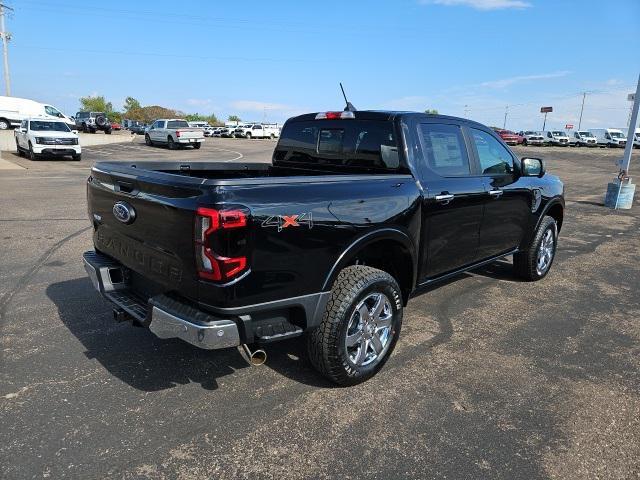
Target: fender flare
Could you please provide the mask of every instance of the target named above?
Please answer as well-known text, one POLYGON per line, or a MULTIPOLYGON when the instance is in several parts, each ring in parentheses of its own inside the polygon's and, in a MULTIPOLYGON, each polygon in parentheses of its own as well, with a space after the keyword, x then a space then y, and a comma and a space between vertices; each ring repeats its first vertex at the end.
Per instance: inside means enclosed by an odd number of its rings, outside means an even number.
POLYGON ((340 254, 327 275, 322 286, 322 291, 328 291, 333 283, 340 270, 349 264, 354 255, 370 244, 383 240, 391 240, 400 243, 409 253, 411 257, 412 281, 411 288, 415 287, 417 271, 416 265, 417 261, 416 256, 416 250, 413 242, 409 236, 403 231, 399 229, 390 227, 386 227, 367 232, 356 239, 340 254))
POLYGON ((542 210, 536 222, 533 232, 537 231, 538 228, 541 222, 544 217, 553 206, 557 205, 561 206, 564 214, 565 207, 565 203, 560 196, 555 196, 550 199, 542 210))

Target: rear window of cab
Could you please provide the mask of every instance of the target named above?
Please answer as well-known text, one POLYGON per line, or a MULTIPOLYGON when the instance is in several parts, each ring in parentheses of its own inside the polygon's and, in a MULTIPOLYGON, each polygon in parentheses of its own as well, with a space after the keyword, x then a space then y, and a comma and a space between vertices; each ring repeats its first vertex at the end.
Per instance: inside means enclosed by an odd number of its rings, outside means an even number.
POLYGON ((396 172, 401 168, 398 153, 398 142, 393 123, 388 121, 380 121, 346 119, 340 120, 296 121, 286 123, 281 133, 279 142, 274 153, 274 161, 278 164, 287 164, 310 167, 323 165, 332 166, 363 168, 379 171, 391 171, 396 172))

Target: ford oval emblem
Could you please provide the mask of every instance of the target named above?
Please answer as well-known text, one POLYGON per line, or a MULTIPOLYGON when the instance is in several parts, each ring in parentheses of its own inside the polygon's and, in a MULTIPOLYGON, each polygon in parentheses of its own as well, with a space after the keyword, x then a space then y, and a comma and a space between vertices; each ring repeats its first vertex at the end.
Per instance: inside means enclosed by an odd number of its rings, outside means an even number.
POLYGON ((133 207, 126 202, 122 201, 117 201, 114 205, 112 210, 114 215, 117 220, 125 224, 129 224, 133 222, 136 217, 136 213, 133 207))

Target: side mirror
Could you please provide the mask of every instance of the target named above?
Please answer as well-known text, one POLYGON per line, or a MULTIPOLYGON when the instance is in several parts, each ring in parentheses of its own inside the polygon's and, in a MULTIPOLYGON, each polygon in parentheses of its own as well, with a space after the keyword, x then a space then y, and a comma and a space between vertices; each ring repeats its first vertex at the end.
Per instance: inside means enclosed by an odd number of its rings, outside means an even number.
POLYGON ((522 166, 522 176, 531 177, 542 177, 545 173, 545 168, 542 159, 536 158, 523 158, 521 162, 522 166))
POLYGON ((77 135, 79 132, 77 129, 73 129, 72 132, 73 133, 77 135))

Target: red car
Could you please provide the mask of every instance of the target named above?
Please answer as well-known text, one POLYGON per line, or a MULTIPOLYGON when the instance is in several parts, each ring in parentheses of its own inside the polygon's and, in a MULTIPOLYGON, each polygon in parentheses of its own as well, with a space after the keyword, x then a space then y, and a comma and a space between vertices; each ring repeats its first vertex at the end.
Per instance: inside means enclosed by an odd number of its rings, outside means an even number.
POLYGON ((511 145, 515 145, 522 144, 524 137, 521 136, 512 131, 501 129, 495 129, 496 133, 501 137, 506 144, 511 145))
POLYGON ((116 122, 112 122, 111 125, 111 129, 114 130, 121 130, 122 128, 120 124, 116 122))

